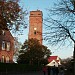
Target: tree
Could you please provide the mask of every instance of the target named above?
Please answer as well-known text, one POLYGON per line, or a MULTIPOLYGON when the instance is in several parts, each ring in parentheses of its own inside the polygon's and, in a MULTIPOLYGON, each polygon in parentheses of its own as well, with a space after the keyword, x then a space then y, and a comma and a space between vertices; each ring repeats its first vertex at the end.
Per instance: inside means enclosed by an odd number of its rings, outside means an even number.
POLYGON ((73 61, 72 63, 73 57, 69 57, 71 58, 62 59, 62 62, 61 63, 65 70, 65 73, 69 75, 73 75, 74 69, 73 71, 74 66, 73 68, 73 61))
MULTIPOLYGON (((55 44, 56 44, 60 43, 61 44, 59 45, 64 44, 66 43, 67 45, 67 41, 74 46, 74 63, 75 61, 75 0, 58 0, 58 3, 55 3, 53 8, 50 9, 50 8, 47 9, 49 13, 47 18, 45 19, 46 23, 46 28, 48 32, 46 32, 45 39, 49 41, 48 42, 54 45, 55 44)), ((74 66, 75 68, 75 65, 74 66)))
POLYGON ((18 58, 18 63, 26 63, 27 65, 27 63, 35 65, 35 64, 39 65, 42 64, 46 64, 41 61, 45 60, 46 62, 48 55, 49 57, 51 53, 49 49, 47 49, 47 47, 43 45, 40 44, 38 40, 34 39, 29 39, 31 40, 25 41, 25 42, 21 49, 22 49, 20 52, 20 54, 18 58))
POLYGON ((23 28, 26 28, 26 23, 25 18, 27 14, 27 10, 23 11, 21 7, 20 7, 18 2, 20 1, 18 0, 0 0, 0 30, 2 30, 7 29, 8 31, 8 29, 14 31, 12 32, 18 31, 22 31, 23 28))
POLYGON ((18 59, 19 52, 21 48, 22 44, 23 43, 19 42, 17 38, 14 38, 15 42, 14 40, 14 54, 13 59, 15 60, 13 60, 16 64, 17 61, 17 57, 18 59))

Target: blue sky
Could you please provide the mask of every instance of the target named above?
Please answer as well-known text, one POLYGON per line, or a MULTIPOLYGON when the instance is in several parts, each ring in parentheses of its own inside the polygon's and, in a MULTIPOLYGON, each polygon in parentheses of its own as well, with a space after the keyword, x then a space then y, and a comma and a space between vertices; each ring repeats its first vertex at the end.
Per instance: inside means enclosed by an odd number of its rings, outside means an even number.
MULTIPOLYGON (((40 10, 43 12, 43 18, 46 18, 47 16, 47 12, 46 8, 50 8, 53 7, 55 1, 56 4, 57 2, 57 0, 20 0, 20 6, 23 7, 23 10, 27 9, 28 11, 28 12, 39 9, 40 10)), ((48 46, 48 48, 52 51, 52 55, 57 55, 61 58, 65 58, 69 57, 73 55, 73 47, 72 47, 66 45, 60 48, 58 47, 60 46, 52 46, 49 44, 46 43, 48 42, 43 42, 44 45, 48 46)), ((23 43, 24 43, 24 42, 28 37, 28 33, 29 25, 28 28, 24 30, 24 35, 18 36, 19 37, 19 41, 23 43)), ((28 19, 28 23, 29 21, 29 15, 27 17, 28 19)), ((44 26, 43 25, 43 30, 44 30, 44 26)), ((43 32, 44 32, 44 31, 43 31, 43 32)))

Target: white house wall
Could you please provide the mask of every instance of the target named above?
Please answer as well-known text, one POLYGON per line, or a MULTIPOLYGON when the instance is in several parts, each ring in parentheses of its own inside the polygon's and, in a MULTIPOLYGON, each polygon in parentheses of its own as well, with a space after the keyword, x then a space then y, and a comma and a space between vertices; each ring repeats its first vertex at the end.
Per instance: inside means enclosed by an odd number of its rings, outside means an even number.
POLYGON ((58 67, 58 63, 54 60, 52 61, 48 64, 46 65, 49 66, 54 66, 54 64, 57 68, 58 67))

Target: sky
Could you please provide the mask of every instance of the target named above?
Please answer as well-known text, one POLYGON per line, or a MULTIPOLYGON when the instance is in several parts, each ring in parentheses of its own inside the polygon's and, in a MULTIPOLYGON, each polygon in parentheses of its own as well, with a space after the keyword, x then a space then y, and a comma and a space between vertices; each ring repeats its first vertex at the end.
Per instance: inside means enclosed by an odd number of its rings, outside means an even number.
MULTIPOLYGON (((55 2, 56 4, 57 2, 57 0, 20 0, 20 3, 19 3, 22 8, 23 6, 23 10, 27 9, 28 11, 28 12, 37 10, 38 9, 42 11, 43 13, 43 18, 44 20, 47 16, 47 10, 45 9, 50 8, 52 8, 55 2)), ((52 55, 56 55, 63 59, 69 57, 73 55, 73 48, 74 47, 65 45, 59 48, 59 46, 52 46, 45 41, 42 43, 45 45, 51 50, 52 54, 52 55)), ((24 35, 19 35, 18 37, 19 41, 23 44, 26 39, 28 39, 28 36, 29 24, 28 25, 27 29, 24 30, 24 35)), ((27 20, 28 20, 27 23, 29 23, 29 14, 28 13, 27 20)), ((43 30, 44 30, 44 26, 43 25, 43 30)), ((43 31, 43 32, 44 32, 44 31, 43 31)))

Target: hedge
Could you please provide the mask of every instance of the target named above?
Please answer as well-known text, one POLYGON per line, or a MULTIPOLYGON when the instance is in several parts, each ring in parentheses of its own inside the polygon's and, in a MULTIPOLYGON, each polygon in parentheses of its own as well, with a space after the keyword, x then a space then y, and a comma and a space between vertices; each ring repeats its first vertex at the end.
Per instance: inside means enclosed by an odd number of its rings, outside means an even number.
POLYGON ((36 65, 31 65, 23 64, 11 63, 0 63, 0 72, 6 72, 4 71, 13 72, 22 72, 33 71, 37 71, 42 70, 42 66, 38 65, 40 66, 36 65))

